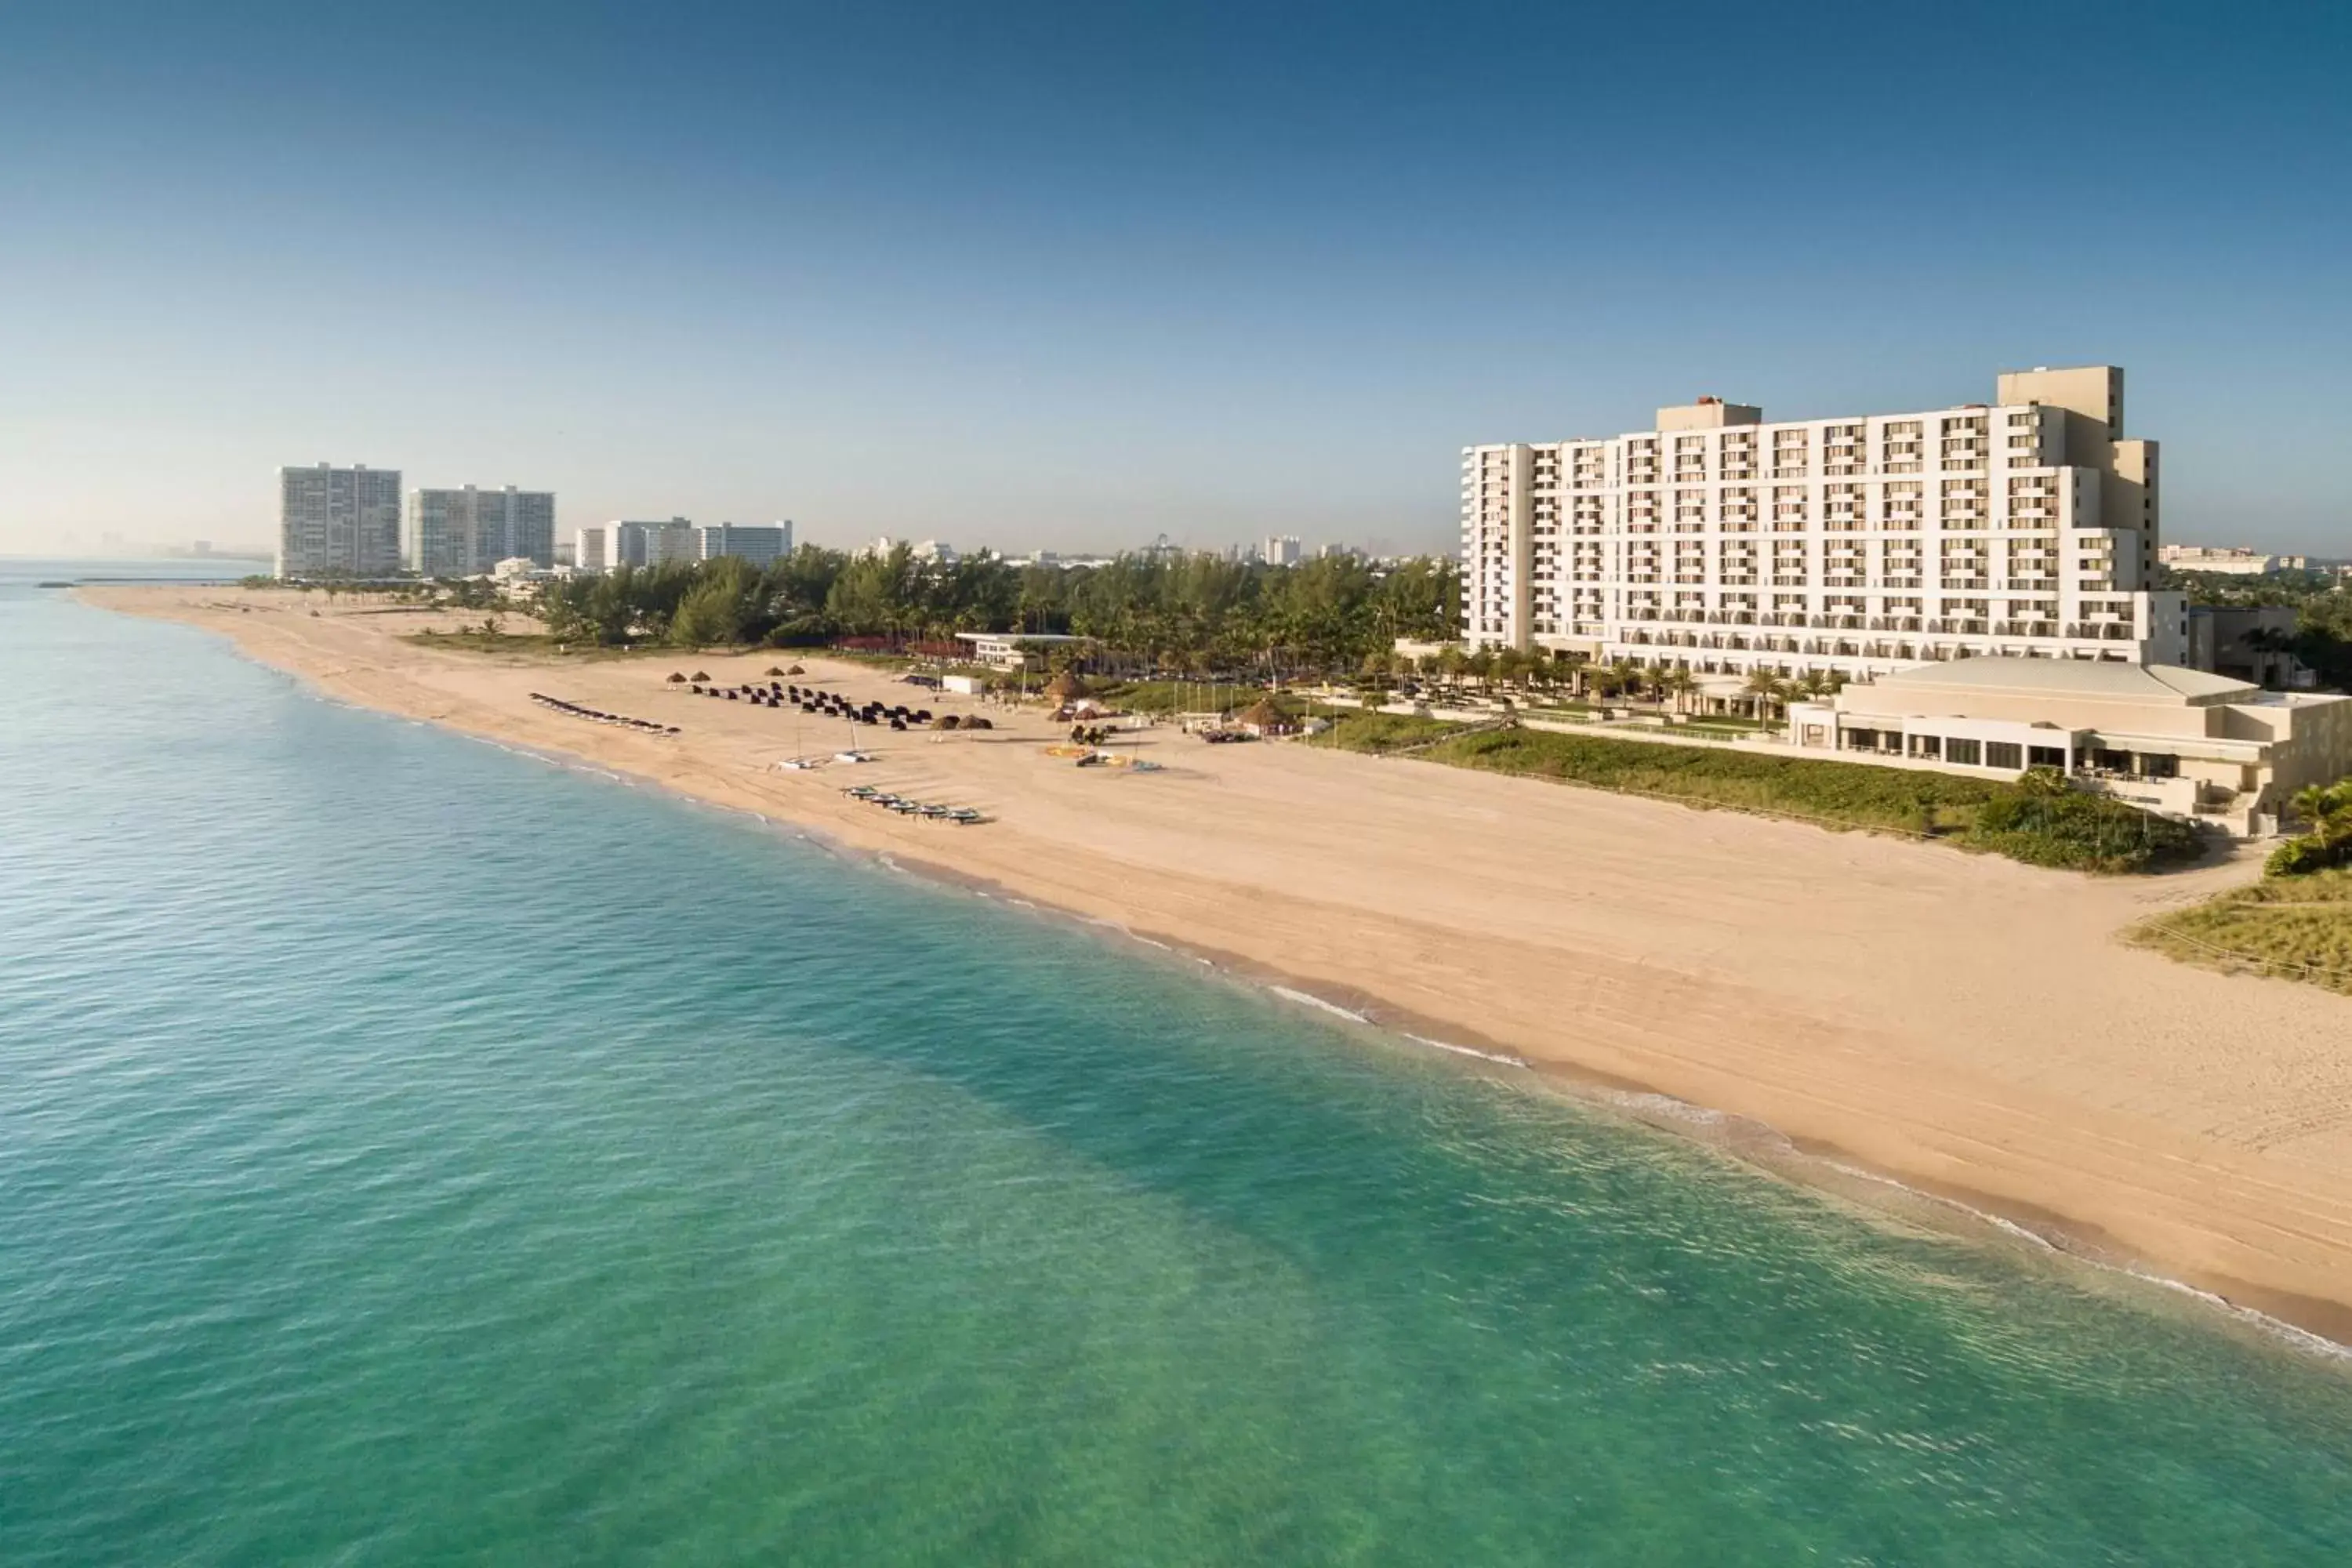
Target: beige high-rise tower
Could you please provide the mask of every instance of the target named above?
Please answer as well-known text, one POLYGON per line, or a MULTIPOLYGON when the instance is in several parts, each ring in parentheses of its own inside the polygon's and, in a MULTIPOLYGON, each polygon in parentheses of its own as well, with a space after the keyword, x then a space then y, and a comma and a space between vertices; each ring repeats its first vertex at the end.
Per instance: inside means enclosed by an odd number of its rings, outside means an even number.
POLYGON ((2179 595, 2150 593, 2159 531, 2155 443, 2123 437, 2123 371, 2096 366, 2002 374, 1997 405, 1766 424, 1760 408, 1711 398, 1658 411, 1654 428, 1621 436, 1464 448, 1463 631, 1472 645, 1575 650, 1596 659, 1721 675, 1821 670, 1856 676, 1979 653, 2171 663, 2185 658, 2185 614, 2179 595))

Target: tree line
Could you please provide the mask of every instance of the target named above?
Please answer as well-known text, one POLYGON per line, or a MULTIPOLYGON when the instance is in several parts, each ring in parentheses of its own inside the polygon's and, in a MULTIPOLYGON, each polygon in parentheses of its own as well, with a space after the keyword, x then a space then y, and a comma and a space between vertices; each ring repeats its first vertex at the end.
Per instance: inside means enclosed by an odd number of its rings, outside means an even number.
POLYGON ((1350 668, 1403 638, 1445 640, 1458 633, 1458 581, 1452 563, 1424 557, 1384 567, 1353 556, 1333 556, 1284 567, 1233 561, 1211 554, 1131 554, 1089 568, 1016 564, 985 552, 947 564, 922 561, 903 544, 884 554, 850 554, 805 544, 762 569, 735 556, 577 576, 545 584, 537 613, 557 640, 607 646, 817 645, 847 637, 932 641, 961 632, 1066 633, 1093 637, 1118 654, 1159 668, 1206 670, 1270 666, 1280 670, 1350 668))
POLYGON ((2191 605, 2224 607, 2293 607, 2296 612, 2296 630, 2287 634, 2256 633, 2247 639, 2263 651, 2290 653, 2313 670, 2326 686, 2352 690, 2352 588, 2330 573, 2315 571, 2286 571, 2259 577, 2173 570, 2164 574, 2166 584, 2185 591, 2191 605))

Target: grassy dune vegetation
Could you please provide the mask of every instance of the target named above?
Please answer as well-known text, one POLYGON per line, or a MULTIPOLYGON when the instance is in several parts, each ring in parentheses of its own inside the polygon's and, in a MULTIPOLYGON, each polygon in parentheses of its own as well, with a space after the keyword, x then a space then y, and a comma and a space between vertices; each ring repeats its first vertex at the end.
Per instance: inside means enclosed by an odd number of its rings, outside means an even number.
POLYGON ((2203 845, 2192 827, 2103 797, 1944 773, 1752 754, 1717 746, 1689 746, 1517 729, 1465 733, 1460 724, 1398 715, 1350 713, 1314 742, 1377 755, 1415 747, 1414 756, 1430 761, 1670 799, 1685 804, 1801 818, 1828 827, 1910 833, 2039 865, 2112 873, 2139 871, 2196 858, 2203 845))
POLYGON ((2133 940, 2185 962, 2229 971, 2251 971, 2320 984, 2352 994, 2352 868, 2304 876, 2271 879, 2228 893, 2189 910, 2147 921, 2133 930, 2133 940))

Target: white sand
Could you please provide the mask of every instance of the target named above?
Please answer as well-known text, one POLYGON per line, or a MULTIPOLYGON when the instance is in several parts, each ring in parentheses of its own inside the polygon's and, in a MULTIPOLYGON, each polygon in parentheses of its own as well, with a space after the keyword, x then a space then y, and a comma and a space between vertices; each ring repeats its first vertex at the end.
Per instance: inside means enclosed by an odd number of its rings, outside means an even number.
MULTIPOLYGON (((1150 775, 1075 766, 1043 754, 1055 729, 1034 715, 949 740, 859 729, 876 764, 785 773, 772 764, 793 751, 795 713, 691 697, 663 680, 673 668, 738 681, 798 660, 815 680, 856 695, 970 712, 863 668, 780 653, 596 660, 507 658, 418 647, 399 635, 455 621, 267 592, 144 587, 87 590, 92 602, 224 631, 247 652, 358 703, 599 762, 712 801, 813 824, 841 840, 1001 884, 1021 895, 1187 947, 1229 954, 1328 996, 1367 999, 1419 1030, 1622 1080, 1754 1120, 1930 1190, 1952 1193, 2340 1338, 2352 1338, 2352 999, 2284 982, 2215 974, 2120 945, 2115 933, 2141 916, 2251 878, 2250 863, 2153 879, 2095 879, 1927 846, 1413 763, 1369 759, 1282 743, 1213 748, 1163 730, 1137 738, 1134 752, 1167 764, 1150 775), (980 828, 905 820, 841 797, 852 779, 989 813, 980 828), (530 689, 684 727, 659 740, 563 717, 529 703, 530 689)), ((849 738, 845 726, 800 719, 807 751, 828 752, 849 738)))

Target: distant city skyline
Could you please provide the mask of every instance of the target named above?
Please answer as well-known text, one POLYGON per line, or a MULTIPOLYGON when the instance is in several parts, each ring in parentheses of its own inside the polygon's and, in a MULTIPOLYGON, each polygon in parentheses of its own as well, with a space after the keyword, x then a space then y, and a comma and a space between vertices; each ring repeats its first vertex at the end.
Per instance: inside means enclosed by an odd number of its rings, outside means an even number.
POLYGON ((800 519, 802 538, 844 549, 878 533, 1087 553, 1170 538, 1207 550, 1281 534, 1413 551, 1452 548, 1462 445, 1632 432, 1656 408, 1714 393, 1794 419, 1948 405, 1976 394, 1985 366, 2127 363, 2137 424, 2167 433, 2170 538, 2316 554, 2352 554, 2352 510, 2334 473, 2338 370, 2352 348, 2352 307, 2334 274, 2352 236, 2352 104, 2333 78, 2352 46, 2352 12, 2152 5, 1976 27, 1934 13, 1793 13, 1700 4, 1667 11, 1367 5, 938 7, 707 5, 684 10, 429 1, 370 16, 362 62, 384 89, 352 89, 352 38, 288 0, 220 9, 29 0, 0 13, 0 552, 99 538, 269 540, 278 468, 373 453, 424 487, 514 474, 563 496, 560 528, 616 518, 800 519))

